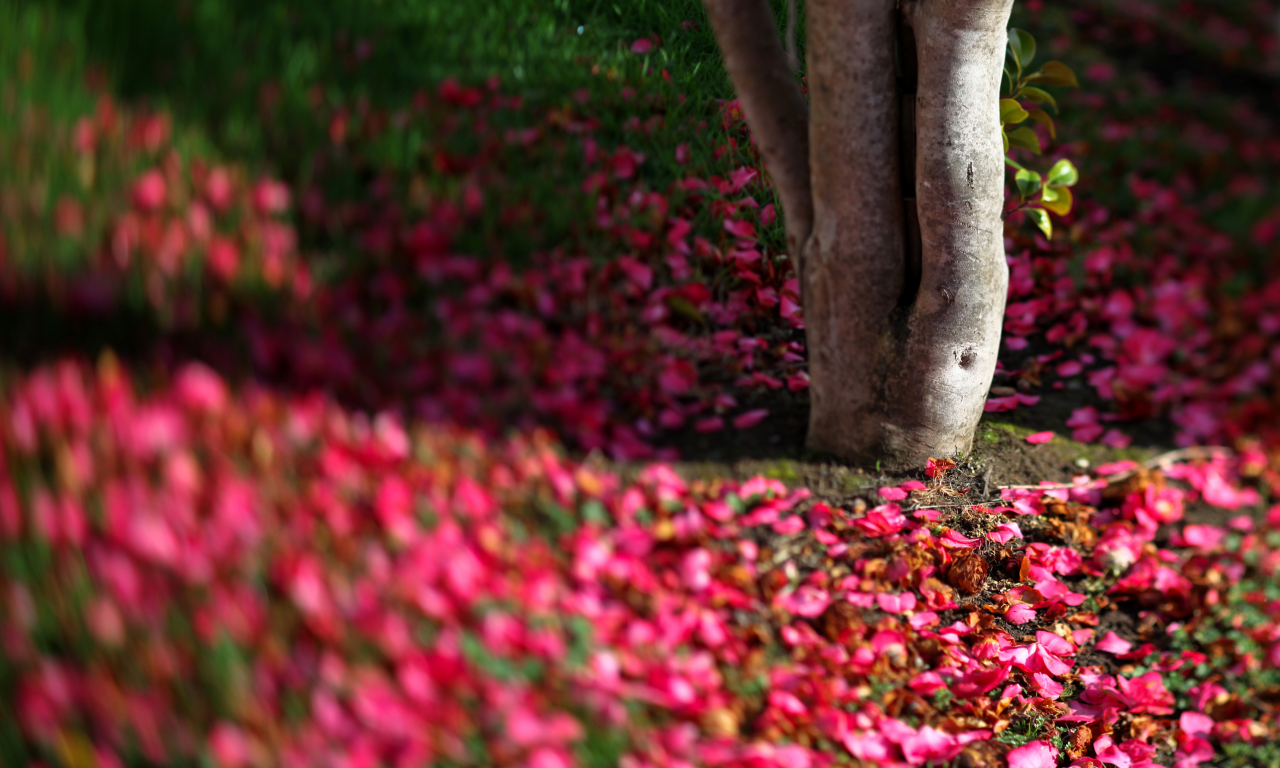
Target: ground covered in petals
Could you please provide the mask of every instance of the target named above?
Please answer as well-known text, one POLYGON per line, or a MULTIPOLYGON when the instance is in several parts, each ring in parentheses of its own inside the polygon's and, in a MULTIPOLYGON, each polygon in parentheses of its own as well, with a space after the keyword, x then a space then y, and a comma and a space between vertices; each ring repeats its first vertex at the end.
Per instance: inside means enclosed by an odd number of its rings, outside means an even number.
POLYGON ((1041 159, 1076 161, 1075 207, 1047 239, 1017 212, 1005 224, 1011 284, 1000 365, 973 452, 897 475, 803 451, 807 409, 804 321, 776 203, 696 2, 625 8, 565 2, 535 11, 514 0, 471 11, 425 0, 397 5, 89 1, 0 4, 0 176, 0 763, 21 766, 688 766, 1280 766, 1280 507, 1272 503, 1280 462, 1280 213, 1273 3, 1026 2, 1013 21, 1081 75, 1041 159))

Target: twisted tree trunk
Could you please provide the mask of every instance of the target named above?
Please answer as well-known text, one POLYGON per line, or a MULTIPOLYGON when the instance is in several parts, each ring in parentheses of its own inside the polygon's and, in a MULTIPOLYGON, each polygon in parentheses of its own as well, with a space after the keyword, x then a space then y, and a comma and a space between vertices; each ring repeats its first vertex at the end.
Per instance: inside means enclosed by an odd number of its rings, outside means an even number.
POLYGON ((999 115, 999 88, 1012 0, 845 0, 810 0, 807 8, 809 112, 806 135, 796 100, 800 95, 778 38, 768 0, 705 0, 712 23, 748 121, 782 201, 792 259, 798 267, 803 292, 812 398, 808 446, 858 461, 908 465, 969 450, 995 367, 1007 286, 1002 234, 1003 160, 999 115), (807 143, 808 165, 803 173, 796 159, 807 143))

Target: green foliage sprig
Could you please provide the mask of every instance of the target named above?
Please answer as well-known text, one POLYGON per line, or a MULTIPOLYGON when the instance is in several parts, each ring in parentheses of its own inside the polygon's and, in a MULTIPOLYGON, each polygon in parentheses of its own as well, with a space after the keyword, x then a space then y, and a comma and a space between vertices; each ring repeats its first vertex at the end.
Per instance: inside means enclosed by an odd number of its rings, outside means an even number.
MULTIPOLYGON (((1040 86, 1057 87, 1080 87, 1075 75, 1069 67, 1059 61, 1049 61, 1033 72, 1030 66, 1036 55, 1035 39, 1024 30, 1013 28, 1008 33, 1007 63, 1002 80, 1000 114, 1004 152, 1008 152, 1011 146, 1026 149, 1037 155, 1042 152, 1039 136, 1026 121, 1031 120, 1045 126, 1052 140, 1056 140, 1056 127, 1048 109, 1056 116, 1058 109, 1055 98, 1040 86)), ((1053 236, 1049 213, 1064 215, 1071 210, 1073 199, 1070 189, 1078 180, 1078 172, 1069 159, 1060 159, 1045 175, 1026 168, 1006 155, 1006 162, 1016 169, 1015 179, 1020 199, 1018 205, 1007 213, 1023 209, 1047 238, 1053 236)))

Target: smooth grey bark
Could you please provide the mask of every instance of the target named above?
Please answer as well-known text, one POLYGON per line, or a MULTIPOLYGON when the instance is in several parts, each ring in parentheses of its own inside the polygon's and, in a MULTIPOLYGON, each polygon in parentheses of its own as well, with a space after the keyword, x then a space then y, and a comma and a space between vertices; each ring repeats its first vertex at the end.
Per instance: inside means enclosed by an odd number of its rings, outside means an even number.
POLYGON ((897 406, 893 422, 899 428, 889 435, 891 452, 916 455, 950 456, 970 449, 996 365, 1008 285, 1008 271, 1003 246, 1004 154, 1000 133, 999 90, 1007 40, 1007 27, 1013 0, 925 0, 906 6, 907 20, 915 30, 919 67, 916 100, 916 163, 915 192, 921 239, 921 280, 909 315, 906 351, 889 404, 897 406))
MULTIPOLYGON (((798 201, 800 173, 770 165, 795 154, 771 143, 763 158, 772 178, 792 183, 780 189, 785 217, 798 213, 811 227, 799 258, 812 388, 808 446, 858 461, 917 466, 927 458, 952 456, 970 448, 996 363, 1007 285, 1002 233, 1003 159, 999 117, 999 90, 1011 0, 812 0, 808 3, 808 208, 798 201), (919 78, 904 94, 897 75, 907 71, 914 54, 919 78), (915 35, 902 35, 904 23, 915 35)), ((785 141, 791 100, 768 98, 781 90, 777 74, 785 62, 766 0, 707 0, 714 28, 748 120, 763 148, 761 131, 785 141), (744 31, 749 5, 774 42, 778 63, 756 64, 774 75, 764 79, 742 64, 744 31)))

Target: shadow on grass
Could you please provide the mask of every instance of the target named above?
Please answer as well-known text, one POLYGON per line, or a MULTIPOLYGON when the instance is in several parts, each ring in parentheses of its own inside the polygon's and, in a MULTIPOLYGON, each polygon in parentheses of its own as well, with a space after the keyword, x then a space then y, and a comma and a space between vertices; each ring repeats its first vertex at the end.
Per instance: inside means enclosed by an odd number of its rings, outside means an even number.
POLYGON ((241 159, 252 157, 269 161, 285 172, 306 155, 305 144, 325 140, 324 128, 299 137, 297 127, 312 121, 318 101, 363 98, 375 105, 406 105, 414 93, 449 77, 472 83, 497 76, 509 90, 535 101, 556 101, 592 84, 591 64, 617 65, 631 39, 656 33, 670 43, 655 54, 653 65, 673 68, 690 94, 725 96, 730 91, 699 1, 613 3, 590 0, 558 0, 543 3, 503 0, 474 4, 427 0, 379 3, 327 0, 304 3, 266 0, 36 0, 40 4, 81 25, 89 59, 102 68, 118 95, 174 110, 181 119, 201 125, 224 151, 241 159))

